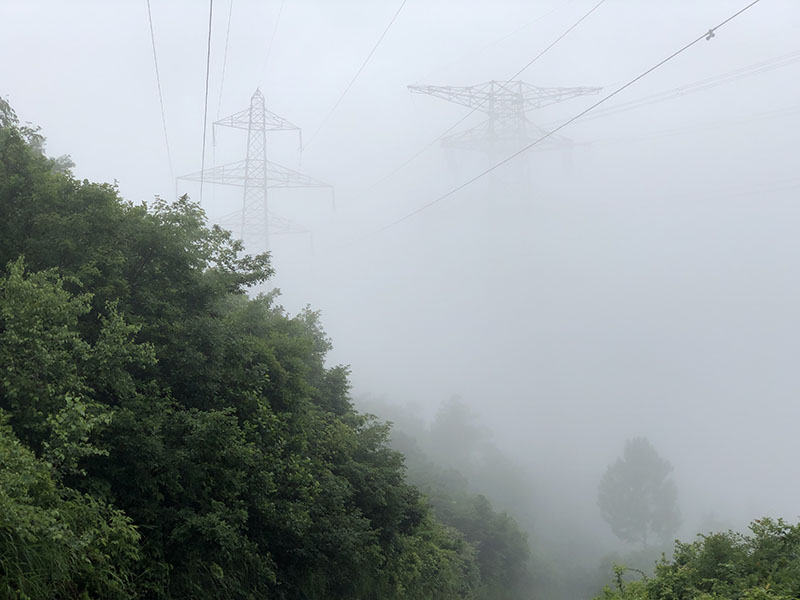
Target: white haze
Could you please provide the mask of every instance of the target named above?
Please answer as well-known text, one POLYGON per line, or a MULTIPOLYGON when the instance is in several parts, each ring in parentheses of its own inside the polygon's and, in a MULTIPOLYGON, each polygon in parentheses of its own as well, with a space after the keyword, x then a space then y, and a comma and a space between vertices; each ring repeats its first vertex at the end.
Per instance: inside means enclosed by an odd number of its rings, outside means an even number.
MULTIPOLYGON (((383 231, 379 229, 430 201, 489 166, 485 155, 447 154, 438 144, 389 179, 381 179, 467 113, 466 108, 406 91, 409 83, 468 85, 511 76, 596 2, 409 0, 358 81, 301 155, 294 136, 275 136, 270 158, 336 185, 336 208, 324 191, 280 191, 271 196, 272 210, 309 228, 314 235, 275 238, 273 248, 284 305, 293 312, 308 303, 320 311, 335 346, 331 360, 351 364, 354 393, 414 404, 429 418, 441 401, 457 393, 474 408, 504 451, 527 469, 563 515, 593 531, 605 531, 595 504, 597 481, 630 436, 645 435, 674 466, 688 537, 708 513, 738 526, 762 514, 799 518, 800 392, 800 209, 797 140, 800 111, 800 63, 603 118, 575 123, 561 133, 578 143, 572 151, 531 152, 419 214, 383 231), (531 181, 526 193, 511 185, 522 171, 531 181), (797 110, 761 118, 752 116, 785 108, 797 110)), ((42 126, 51 155, 72 154, 80 178, 118 182, 124 198, 137 201, 176 194, 165 152, 145 2, 4 0, 0 7, 0 90, 23 119, 42 126)), ((338 2, 286 0, 267 65, 264 58, 281 2, 235 1, 222 101, 218 106, 228 4, 216 1, 208 121, 243 109, 259 85, 270 109, 302 127, 308 142, 396 10, 396 0, 338 2)), ((609 0, 520 77, 541 86, 602 86, 606 95, 739 9, 745 2, 609 0)), ((175 175, 199 171, 202 134, 207 2, 151 0, 175 175)), ((800 50, 800 4, 790 0, 764 0, 736 20, 615 98, 608 107, 800 50)), ((245 132, 222 129, 213 148, 209 129, 206 166, 244 158, 245 132)), ((540 125, 559 124, 603 96, 585 96, 528 115, 540 125)), ((237 210, 241 192, 204 187, 203 206, 213 216, 237 210)), ((183 182, 179 191, 198 199, 198 185, 183 182)), ((476 114, 457 130, 480 122, 476 114)))

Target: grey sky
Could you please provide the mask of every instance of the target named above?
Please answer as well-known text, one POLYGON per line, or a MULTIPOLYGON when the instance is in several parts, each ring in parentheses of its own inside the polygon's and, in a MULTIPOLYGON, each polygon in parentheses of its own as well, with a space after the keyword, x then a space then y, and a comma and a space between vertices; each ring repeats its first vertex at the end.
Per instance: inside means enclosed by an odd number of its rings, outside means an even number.
MULTIPOLYGON (((280 238, 273 246, 286 308, 318 307, 335 345, 334 360, 352 364, 355 391, 418 404, 430 415, 441 400, 459 392, 491 426, 501 446, 540 471, 552 463, 574 476, 564 488, 592 511, 596 482, 630 435, 646 435, 675 466, 681 496, 696 516, 711 509, 741 520, 766 512, 797 518, 800 318, 798 160, 796 135, 800 112, 800 62, 696 93, 571 126, 562 133, 579 144, 570 152, 534 152, 485 179, 401 225, 363 238, 488 166, 483 155, 446 155, 438 145, 378 187, 369 187, 464 115, 466 109, 405 90, 409 83, 465 85, 509 77, 596 2, 582 0, 541 2, 410 0, 351 92, 301 156, 294 138, 273 141, 271 158, 337 185, 337 209, 319 192, 275 193, 272 209, 311 228, 314 249, 307 238, 280 238), (524 198, 508 184, 524 166, 532 184, 524 198), (650 138, 645 134, 684 127, 679 133, 650 138)), ((71 153, 78 177, 119 182, 123 196, 135 201, 174 194, 164 147, 145 1, 1 1, 0 9, 0 89, 23 119, 41 125, 51 154, 71 153)), ((245 108, 256 85, 261 87, 271 109, 313 134, 397 8, 395 0, 335 2, 286 0, 269 61, 263 64, 280 2, 235 1, 222 104, 218 105, 228 1, 215 1, 209 119, 245 108)), ((742 7, 746 2, 610 0, 522 76, 541 86, 598 85, 608 93, 742 7)), ((151 0, 175 174, 194 172, 200 167, 207 2, 151 0)), ((800 4, 790 0, 766 0, 612 101, 619 104, 800 50, 800 4)), ((244 134, 227 130, 208 148, 207 163, 243 159, 244 134)), ((586 96, 529 115, 541 124, 563 121, 598 98, 586 96)), ((236 209, 239 191, 207 190, 203 203, 212 216, 236 209)), ((183 183, 180 190, 197 198, 198 186, 183 183)))

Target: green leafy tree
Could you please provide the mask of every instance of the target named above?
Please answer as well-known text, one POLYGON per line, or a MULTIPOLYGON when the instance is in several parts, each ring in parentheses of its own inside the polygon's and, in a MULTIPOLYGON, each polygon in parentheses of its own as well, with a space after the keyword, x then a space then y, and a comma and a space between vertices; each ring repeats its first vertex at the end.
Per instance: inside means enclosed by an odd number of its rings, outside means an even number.
POLYGON ((626 542, 637 543, 647 546, 654 538, 663 544, 672 539, 680 524, 680 515, 677 503, 677 489, 670 476, 673 467, 660 456, 646 438, 638 437, 627 441, 621 458, 608 467, 598 487, 598 503, 603 517, 617 537, 626 542))
POLYGON ((52 465, 38 458, 17 439, 8 423, 8 415, 0 410, 0 597, 33 600, 48 600, 56 598, 103 598, 126 600, 134 597, 132 584, 139 555, 139 534, 127 516, 101 501, 63 486, 54 477, 52 465))
POLYGON ((652 577, 640 577, 638 581, 624 581, 625 567, 616 567, 615 588, 607 587, 598 600, 671 600, 681 598, 693 598, 705 600, 726 600, 732 598, 756 600, 787 600, 800 597, 800 525, 790 525, 780 519, 765 518, 752 522, 749 535, 731 532, 724 532, 701 535, 692 543, 676 542, 673 559, 659 561, 652 577))
POLYGON ((4 100, 0 108, 0 411, 7 416, 0 430, 0 582, 0 596, 18 598, 277 599, 471 599, 482 582, 475 547, 459 532, 443 525, 406 477, 403 455, 388 447, 388 426, 355 411, 350 401, 346 367, 324 364, 331 346, 313 310, 287 315, 270 293, 249 299, 247 289, 272 275, 268 255, 247 256, 227 231, 207 227, 202 210, 187 198, 138 206, 122 200, 114 186, 74 180, 66 163, 45 158, 39 132, 22 126, 4 100))

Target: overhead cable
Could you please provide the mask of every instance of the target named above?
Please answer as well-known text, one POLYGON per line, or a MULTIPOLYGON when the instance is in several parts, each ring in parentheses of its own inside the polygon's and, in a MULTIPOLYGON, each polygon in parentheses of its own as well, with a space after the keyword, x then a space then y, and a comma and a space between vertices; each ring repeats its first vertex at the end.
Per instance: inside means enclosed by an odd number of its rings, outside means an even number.
POLYGON ((675 98, 703 91, 748 77, 792 65, 800 62, 800 50, 762 61, 717 75, 709 77, 674 88, 615 105, 598 111, 582 121, 589 121, 675 98))
MULTIPOLYGON (((565 0, 565 1, 546 12, 520 25, 510 32, 501 37, 488 42, 463 54, 458 58, 449 62, 443 67, 436 68, 432 73, 437 73, 449 71, 451 67, 461 62, 466 58, 475 54, 483 52, 514 36, 523 30, 545 19, 565 6, 576 0, 565 0)), ((424 79, 431 79, 430 75, 424 79)))
POLYGON ((405 215, 380 228, 376 233, 384 231, 409 219, 453 195, 517 157, 523 154, 535 146, 595 109, 662 66, 703 40, 711 40, 715 35, 716 31, 761 1, 762 0, 754 0, 743 8, 657 63, 590 106, 512 154, 443 194, 405 215))
POLYGON ((733 125, 739 127, 745 123, 770 119, 791 117, 800 114, 800 104, 796 103, 787 107, 760 112, 729 119, 719 120, 647 132, 632 136, 625 136, 588 142, 582 145, 594 147, 612 144, 646 141, 678 135, 689 134, 701 131, 712 131, 717 129, 730 130, 733 125))
POLYGON ((402 0, 398 8, 375 44, 357 71, 333 106, 326 115, 317 129, 306 144, 306 148, 318 134, 341 103, 372 57, 405 5, 408 0, 402 0))
MULTIPOLYGON (((476 112, 482 108, 489 98, 487 97, 484 101, 474 107, 451 126, 393 170, 371 185, 370 189, 384 182, 391 177, 404 168, 442 139, 476 112)), ((596 4, 526 64, 514 74, 506 80, 498 91, 502 91, 505 87, 519 76, 561 41, 581 23, 600 7, 607 0, 601 0, 596 4)))
POLYGON ((231 24, 233 4, 233 0, 230 0, 229 12, 228 16, 225 42, 223 60, 223 65, 221 75, 220 87, 217 108, 217 119, 219 119, 225 79, 227 61, 231 24))
POLYGON ((174 172, 171 157, 165 114, 162 89, 160 80, 160 76, 156 50, 156 46, 150 0, 146 0, 148 13, 149 24, 156 78, 160 107, 162 124, 169 166, 171 179, 174 180, 174 172))
POLYGON ((273 45, 274 40, 277 32, 281 17, 284 8, 285 0, 281 0, 281 2, 274 26, 271 36, 270 36, 262 68, 262 73, 265 71, 267 66, 273 45))
POLYGON ((211 44, 212 34, 213 0, 209 0, 208 38, 207 41, 207 59, 205 81, 204 110, 202 146, 200 185, 199 202, 202 204, 204 178, 204 167, 205 163, 208 111, 208 98, 210 74, 211 44))

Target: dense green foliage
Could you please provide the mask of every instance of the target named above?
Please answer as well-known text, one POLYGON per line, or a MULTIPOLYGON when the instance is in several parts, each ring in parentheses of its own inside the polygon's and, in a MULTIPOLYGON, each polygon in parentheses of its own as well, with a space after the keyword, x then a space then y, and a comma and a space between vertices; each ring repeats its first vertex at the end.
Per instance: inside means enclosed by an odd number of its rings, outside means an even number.
MULTIPOLYGON (((522 527, 504 510, 529 504, 528 492, 513 464, 492 447, 461 404, 449 403, 429 428, 405 434, 355 410, 350 402, 347 368, 324 363, 331 346, 314 311, 287 315, 271 292, 251 299, 246 290, 272 276, 268 255, 244 256, 241 245, 220 228, 207 228, 202 210, 185 197, 171 205, 158 199, 149 206, 123 202, 114 186, 75 180, 68 158, 48 159, 38 131, 20 124, 7 104, 0 98, 0 597, 19 600, 135 599, 522 600, 547 587, 540 559, 532 553, 522 527)), ((690 544, 677 544, 673 559, 660 561, 653 576, 627 582, 625 568, 617 569, 617 589, 604 591, 604 600, 655 600, 800 597, 800 527, 766 519, 752 524, 752 535, 710 534, 690 544)), ((600 489, 600 505, 620 538, 641 542, 670 536, 676 525, 675 495, 668 464, 647 444, 633 444, 609 471, 600 489)), ((563 570, 574 580, 578 570, 566 563, 563 570)))
POLYGON ((680 524, 680 515, 677 505, 677 492, 675 484, 669 476, 673 467, 665 459, 661 458, 647 439, 639 437, 626 441, 623 456, 608 468, 600 482, 598 489, 598 502, 602 515, 616 536, 625 542, 637 542, 645 546, 654 538, 662 543, 671 541, 680 524))
POLYGON ((637 581, 625 582, 625 567, 616 568, 616 589, 606 588, 599 600, 678 600, 687 599, 710 600, 737 599, 789 600, 800 597, 800 525, 789 525, 781 520, 762 519, 752 523, 750 536, 732 532, 702 535, 693 543, 676 543, 674 555, 671 560, 663 560, 657 565, 654 577, 645 577, 637 581))
POLYGON ((36 457, 16 439, 9 426, 5 422, 0 425, 0 548, 0 598, 74 598, 84 591, 94 598, 129 598, 131 577, 138 555, 139 534, 123 514, 100 501, 61 486, 55 480, 50 465, 36 457))
POLYGON ((226 231, 206 227, 203 212, 185 197, 171 205, 157 199, 151 207, 123 202, 113 186, 74 180, 67 159, 46 159, 38 132, 20 125, 6 103, 0 102, 0 597, 31 599, 74 598, 347 598, 471 598, 482 586, 475 549, 458 531, 437 521, 422 495, 406 481, 402 455, 387 446, 389 427, 355 411, 349 400, 346 368, 324 366, 330 345, 313 311, 291 317, 267 294, 250 300, 245 288, 270 278, 269 256, 247 256, 226 231))

